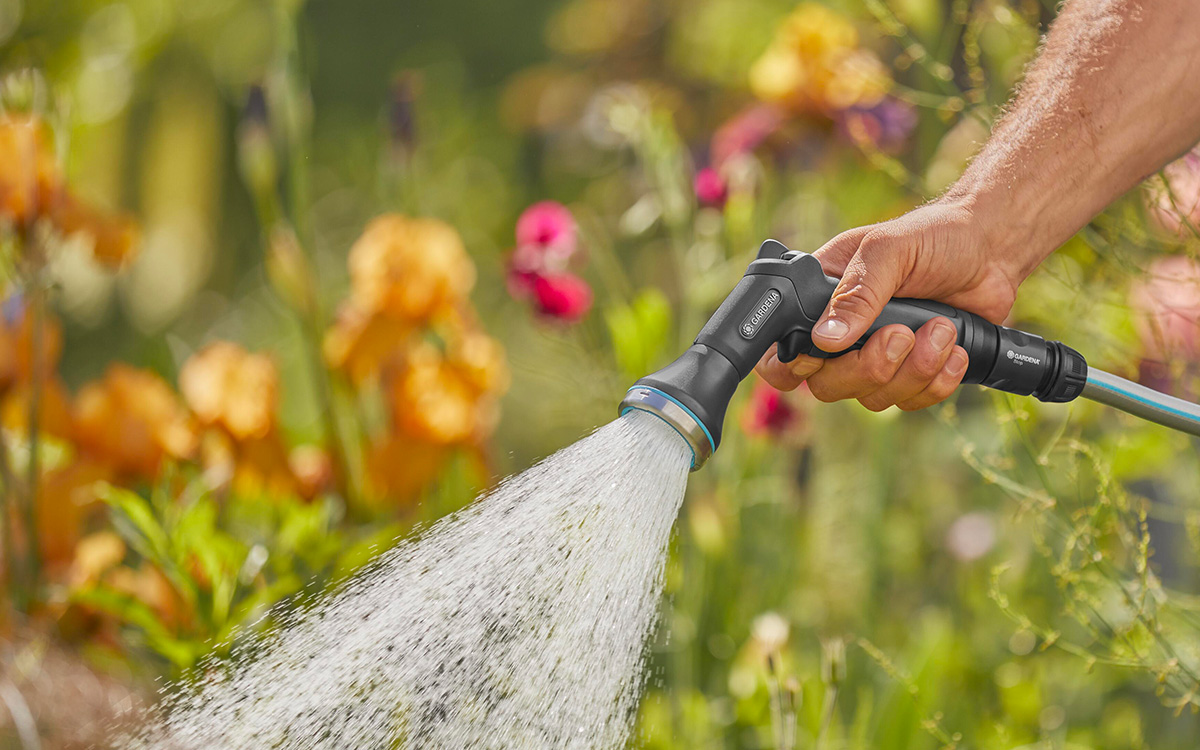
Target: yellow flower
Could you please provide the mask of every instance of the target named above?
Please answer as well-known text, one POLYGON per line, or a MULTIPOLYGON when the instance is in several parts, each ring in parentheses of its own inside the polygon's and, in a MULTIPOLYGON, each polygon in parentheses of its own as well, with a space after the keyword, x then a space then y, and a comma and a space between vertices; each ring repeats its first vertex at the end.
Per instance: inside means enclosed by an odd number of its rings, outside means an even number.
POLYGON ((807 61, 821 63, 832 60, 858 46, 859 37, 856 28, 845 16, 817 2, 806 2, 800 4, 787 18, 777 34, 776 41, 807 61))
POLYGON ((429 321, 445 311, 465 302, 474 282, 474 268, 456 231, 448 225, 435 219, 414 219, 395 214, 386 214, 373 220, 352 247, 349 256, 352 298, 359 308, 368 312, 382 312, 403 320, 429 321))
POLYGON ((802 58, 782 46, 773 45, 753 65, 750 72, 750 84, 752 92, 759 98, 767 102, 784 103, 798 96, 807 82, 810 74, 802 58))
POLYGON ((189 358, 180 372, 179 383, 184 399, 203 425, 221 427, 239 441, 266 437, 274 428, 278 397, 278 375, 275 365, 268 356, 249 352, 237 344, 221 341, 209 345, 189 358))
POLYGON ((155 374, 118 363, 110 366, 102 380, 85 385, 75 399, 75 441, 84 453, 108 463, 119 472, 149 478, 156 477, 163 460, 189 458, 196 448, 197 438, 189 415, 168 385, 155 374))
POLYGON ((764 101, 786 105, 797 111, 815 111, 828 113, 856 106, 871 106, 878 103, 891 86, 891 76, 873 52, 858 47, 858 34, 853 24, 844 16, 818 3, 803 3, 784 21, 766 52, 752 66, 749 79, 750 87, 755 96, 764 101))
POLYGON ((879 103, 890 89, 891 79, 887 70, 879 59, 869 51, 857 50, 842 57, 827 70, 816 86, 817 96, 830 109, 841 110, 853 107, 870 107, 879 103))

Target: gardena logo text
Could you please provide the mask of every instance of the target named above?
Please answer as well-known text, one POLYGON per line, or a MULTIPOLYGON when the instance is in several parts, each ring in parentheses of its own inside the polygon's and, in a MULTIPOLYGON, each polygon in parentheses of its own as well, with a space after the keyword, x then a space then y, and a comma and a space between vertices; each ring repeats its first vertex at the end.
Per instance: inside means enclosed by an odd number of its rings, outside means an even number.
POLYGON ((751 314, 745 319, 740 327, 740 334, 747 339, 752 339, 765 321, 777 308, 782 298, 780 292, 773 288, 768 290, 751 314))
POLYGON ((1010 349, 1008 350, 1006 355, 1008 359, 1012 360, 1019 364, 1026 363, 1040 366, 1041 360, 1037 358, 1016 352, 1010 349))

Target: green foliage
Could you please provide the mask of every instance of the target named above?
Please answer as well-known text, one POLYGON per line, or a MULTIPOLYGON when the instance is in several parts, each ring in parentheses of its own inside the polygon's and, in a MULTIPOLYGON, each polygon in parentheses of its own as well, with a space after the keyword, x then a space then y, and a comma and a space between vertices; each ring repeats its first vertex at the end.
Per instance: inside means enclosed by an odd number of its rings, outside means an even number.
POLYGON ((170 664, 173 671, 187 670, 212 651, 225 652, 237 639, 250 636, 271 623, 261 619, 280 603, 301 604, 303 592, 319 592, 327 582, 352 574, 394 539, 398 529, 385 526, 365 535, 362 528, 352 535, 338 529, 338 509, 331 501, 303 502, 297 499, 263 501, 236 496, 218 500, 199 477, 186 481, 176 495, 168 481, 146 496, 108 485, 99 495, 110 508, 113 525, 134 555, 128 566, 150 565, 168 581, 174 611, 166 615, 133 592, 113 588, 103 580, 72 592, 72 602, 112 617, 133 631, 130 638, 170 664))

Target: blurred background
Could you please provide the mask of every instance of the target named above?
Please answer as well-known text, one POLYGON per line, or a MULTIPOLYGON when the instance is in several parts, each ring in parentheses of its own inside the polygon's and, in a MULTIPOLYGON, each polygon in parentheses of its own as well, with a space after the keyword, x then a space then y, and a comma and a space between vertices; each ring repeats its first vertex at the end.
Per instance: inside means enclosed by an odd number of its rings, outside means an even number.
MULTIPOLYGON (((151 704, 160 681, 197 679, 196 662, 270 626, 269 608, 299 606, 355 572, 381 549, 609 419, 628 383, 677 356, 734 283, 765 237, 808 251, 843 229, 899 215, 949 186, 983 139, 1055 12, 1050 0, 542 0, 419 2, 300 0, 0 0, 0 463, 4 604, 0 619, 0 748, 103 747, 105 729, 151 704)), ((651 748, 1194 748, 1200 733, 1200 510, 1196 445, 1190 439, 1086 403, 1055 407, 970 388, 929 412, 872 414, 855 404, 819 404, 803 390, 781 395, 751 378, 734 399, 722 451, 692 480, 666 572, 668 591, 632 746, 651 748)), ((1122 199, 1066 244, 1024 287, 1010 324, 1069 342, 1099 367, 1195 399, 1200 348, 1200 155, 1189 154, 1122 199)))

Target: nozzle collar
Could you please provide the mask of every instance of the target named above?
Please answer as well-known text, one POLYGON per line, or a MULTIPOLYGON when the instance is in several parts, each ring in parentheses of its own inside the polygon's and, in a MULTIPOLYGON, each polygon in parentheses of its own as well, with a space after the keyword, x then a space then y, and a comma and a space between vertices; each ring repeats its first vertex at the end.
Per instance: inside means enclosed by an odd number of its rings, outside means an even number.
POLYGON ((715 450, 715 442, 711 433, 701 420, 687 407, 673 397, 656 388, 643 385, 634 385, 627 392, 620 404, 619 411, 622 415, 631 410, 643 411, 657 416, 674 429, 685 440, 693 454, 691 470, 696 471, 705 463, 715 450))

